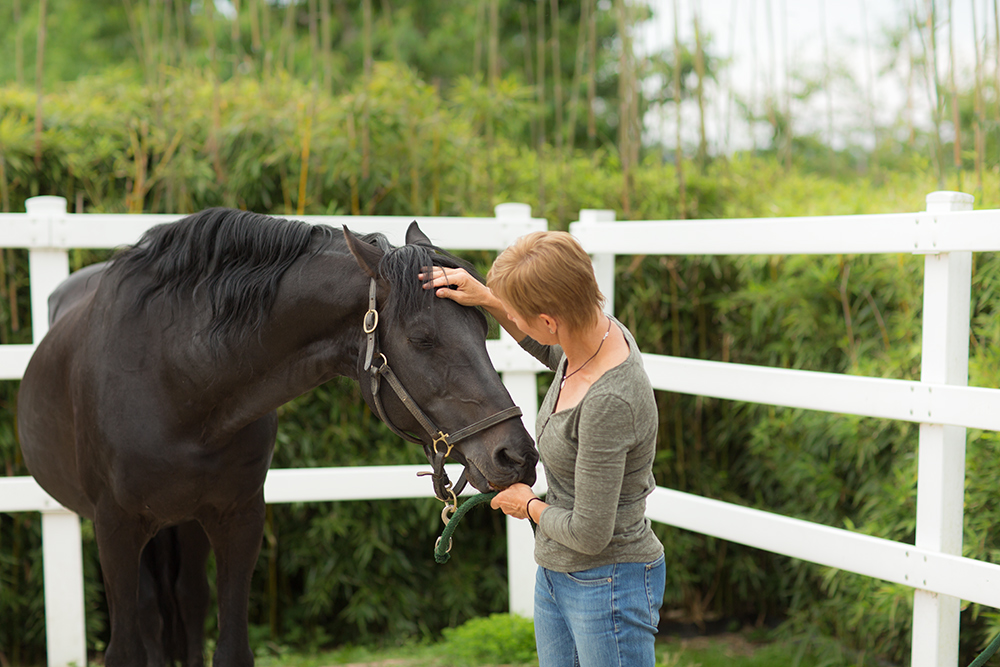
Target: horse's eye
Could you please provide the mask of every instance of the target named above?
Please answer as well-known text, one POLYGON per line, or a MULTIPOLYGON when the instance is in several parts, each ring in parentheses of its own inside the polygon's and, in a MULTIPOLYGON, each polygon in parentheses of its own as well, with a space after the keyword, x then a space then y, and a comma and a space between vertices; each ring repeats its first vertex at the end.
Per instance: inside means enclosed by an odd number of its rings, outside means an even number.
POLYGON ((435 342, 432 338, 426 337, 414 337, 407 339, 410 344, 419 349, 427 350, 432 349, 436 346, 435 342))

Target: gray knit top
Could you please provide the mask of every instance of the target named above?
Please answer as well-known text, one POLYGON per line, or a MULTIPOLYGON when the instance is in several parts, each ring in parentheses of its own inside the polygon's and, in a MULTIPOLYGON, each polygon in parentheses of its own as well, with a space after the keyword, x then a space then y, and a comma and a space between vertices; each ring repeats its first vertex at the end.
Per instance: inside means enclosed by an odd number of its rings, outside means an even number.
POLYGON ((527 336, 521 342, 522 347, 557 374, 539 410, 536 425, 537 446, 549 486, 545 500, 550 506, 542 512, 536 533, 534 559, 541 566, 554 571, 573 572, 619 562, 652 562, 664 552, 645 515, 646 497, 656 488, 652 470, 659 419, 653 393, 635 340, 626 327, 612 317, 623 333, 630 349, 629 358, 600 377, 576 406, 554 413, 566 358, 560 346, 544 346, 527 336))

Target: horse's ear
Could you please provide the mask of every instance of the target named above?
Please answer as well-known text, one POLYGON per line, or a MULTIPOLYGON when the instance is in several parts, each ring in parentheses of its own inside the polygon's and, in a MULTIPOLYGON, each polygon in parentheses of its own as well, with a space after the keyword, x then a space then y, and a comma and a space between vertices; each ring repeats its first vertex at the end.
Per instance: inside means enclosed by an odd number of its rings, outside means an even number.
POLYGON ((405 239, 407 244, 433 245, 428 237, 420 229, 416 220, 415 220, 410 223, 407 230, 405 239))
POLYGON ((380 261, 383 256, 383 252, 377 247, 373 245, 362 241, 344 225, 343 230, 344 236, 350 251, 357 261, 359 265, 369 276, 373 278, 377 277, 377 268, 380 261))

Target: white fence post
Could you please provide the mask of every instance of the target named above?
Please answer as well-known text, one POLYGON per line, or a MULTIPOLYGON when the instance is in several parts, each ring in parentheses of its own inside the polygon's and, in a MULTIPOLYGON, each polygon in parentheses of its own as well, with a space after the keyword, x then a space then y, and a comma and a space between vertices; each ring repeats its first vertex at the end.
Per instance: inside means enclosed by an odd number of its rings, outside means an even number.
POLYGON ((49 667, 83 667, 87 664, 81 534, 79 516, 67 510, 42 511, 43 572, 46 630, 47 663, 49 667))
MULTIPOLYGON (((46 616, 47 662, 50 667, 62 667, 73 664, 86 666, 86 641, 81 536, 79 517, 74 513, 63 509, 42 512, 43 575, 46 616)), ((55 220, 67 217, 66 198, 52 196, 41 196, 27 199, 24 205, 38 234, 37 242, 40 247, 29 249, 29 271, 33 342, 37 345, 48 330, 48 296, 69 274, 68 251, 43 247, 50 242, 55 220)))
MULTIPOLYGON (((921 382, 966 386, 968 381, 972 252, 949 252, 927 255, 925 261, 921 382)), ((937 425, 929 409, 919 429, 918 474, 915 545, 920 549, 961 556, 962 546, 966 437, 966 427, 937 425)), ((924 579, 914 585, 911 667, 933 667, 957 664, 958 658, 960 599, 921 589, 924 579)), ((955 192, 933 192, 926 197, 928 214, 972 210, 973 196, 955 192)), ((937 230, 937 219, 916 222, 931 228, 919 230, 919 237, 930 239, 929 247, 933 248, 937 230)))
MULTIPOLYGON (((509 612, 530 618, 533 617, 534 584, 537 567, 533 558, 534 538, 528 522, 506 517, 507 536, 509 612)), ((507 371, 502 374, 502 379, 510 394, 514 403, 522 409, 522 419, 526 429, 533 437, 538 407, 536 373, 532 371, 507 371)), ((513 203, 495 205, 495 215, 499 220, 508 219, 526 220, 531 218, 531 208, 529 204, 513 203)), ((544 487, 544 474, 539 466, 539 483, 544 487)), ((501 328, 501 338, 512 342, 509 335, 501 328)), ((516 239, 512 237, 507 240, 507 246, 516 239)))
MULTIPOLYGON (((615 255, 611 253, 593 253, 592 258, 596 278, 602 294, 606 297, 605 312, 614 315, 615 267, 615 255)), ((612 222, 616 220, 615 211, 599 209, 582 209, 579 214, 579 222, 583 224, 602 222, 612 222)))
POLYGON ((54 219, 67 217, 66 198, 53 196, 40 196, 27 199, 25 203, 26 212, 32 219, 32 223, 38 234, 37 241, 39 246, 29 250, 31 306, 33 341, 37 345, 48 330, 48 296, 69 274, 68 251, 44 247, 50 243, 54 219))

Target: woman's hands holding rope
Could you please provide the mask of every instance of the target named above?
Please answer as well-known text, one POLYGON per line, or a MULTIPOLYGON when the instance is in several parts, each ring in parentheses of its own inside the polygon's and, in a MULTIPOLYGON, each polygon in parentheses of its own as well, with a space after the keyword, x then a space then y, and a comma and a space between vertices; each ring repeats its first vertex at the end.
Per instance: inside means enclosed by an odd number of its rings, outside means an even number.
POLYGON ((506 514, 518 519, 523 519, 527 518, 537 523, 540 518, 541 514, 548 505, 539 499, 528 485, 521 483, 516 483, 496 495, 491 502, 491 508, 501 510, 506 514), (531 509, 535 514, 530 514, 528 505, 533 500, 537 501, 531 509))

